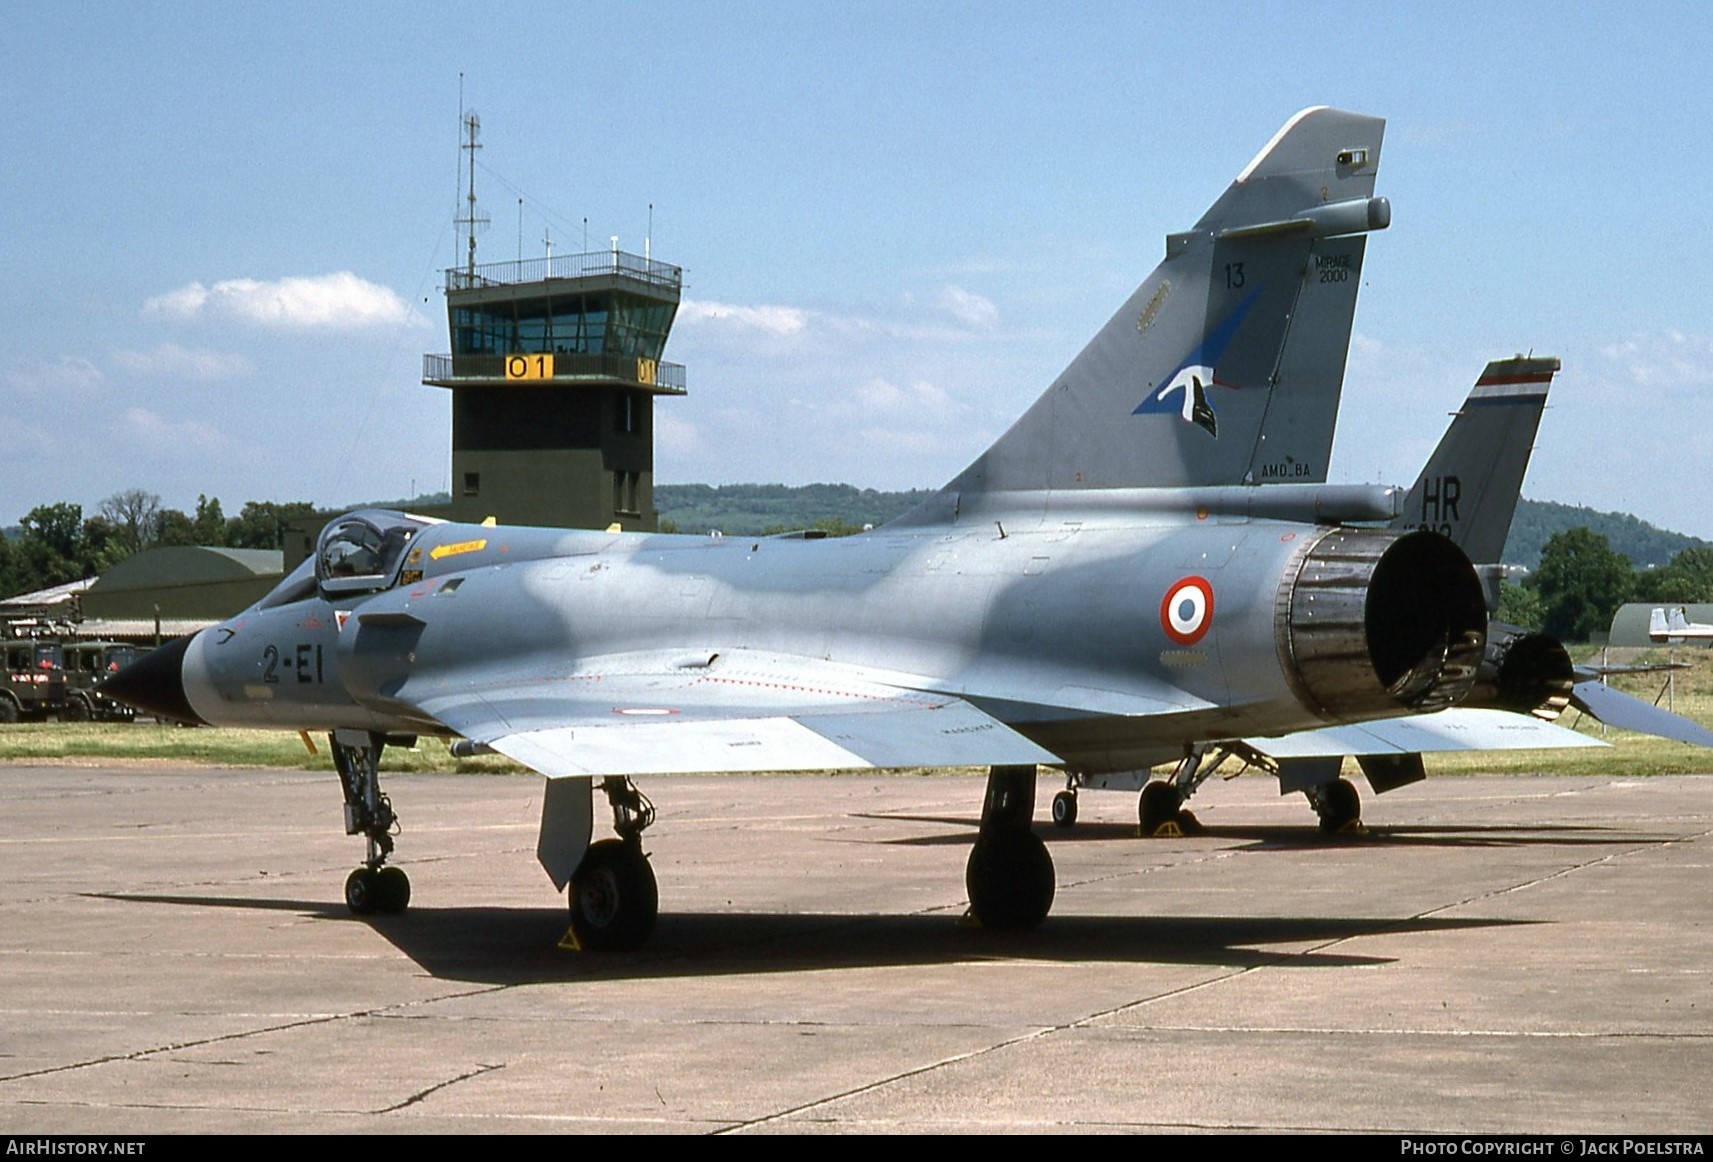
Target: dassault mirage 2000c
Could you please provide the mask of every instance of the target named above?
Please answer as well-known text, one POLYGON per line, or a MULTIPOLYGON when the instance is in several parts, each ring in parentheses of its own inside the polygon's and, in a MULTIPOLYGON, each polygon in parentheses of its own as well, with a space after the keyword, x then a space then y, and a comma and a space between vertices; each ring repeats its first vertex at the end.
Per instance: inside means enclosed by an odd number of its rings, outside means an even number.
POLYGON ((1526 716, 1457 708, 1476 678, 1488 623, 1480 582, 1464 552, 1435 532, 1376 528, 1398 515, 1397 489, 1323 484, 1367 237, 1390 223, 1389 203, 1373 195, 1384 121, 1320 107, 1294 116, 1191 229, 1167 237, 1165 260, 1011 429, 929 501, 888 526, 848 538, 653 535, 435 523, 397 512, 359 511, 331 522, 312 557, 252 609, 152 654, 115 678, 108 692, 136 706, 198 722, 330 732, 350 833, 366 835, 370 854, 345 885, 354 912, 401 910, 410 888, 390 857, 394 816, 376 773, 385 744, 423 734, 457 738, 454 750, 499 752, 548 776, 537 855, 557 886, 569 889, 572 934, 583 947, 636 947, 657 919, 657 885, 639 836, 655 816, 632 778, 693 772, 981 765, 991 769, 965 879, 972 915, 986 927, 1029 928, 1048 915, 1056 886, 1050 855, 1030 828, 1039 766, 1079 773, 1139 770, 1204 750, 1344 723, 1402 721, 1432 712, 1457 745, 1542 745, 1581 738, 1526 716), (607 796, 618 838, 591 843, 594 787, 607 796))

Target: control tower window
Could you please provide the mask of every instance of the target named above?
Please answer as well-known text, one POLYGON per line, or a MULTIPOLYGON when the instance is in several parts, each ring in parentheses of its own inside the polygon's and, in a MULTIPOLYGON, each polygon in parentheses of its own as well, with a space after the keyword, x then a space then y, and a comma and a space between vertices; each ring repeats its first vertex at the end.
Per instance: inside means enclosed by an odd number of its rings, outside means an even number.
POLYGON ((452 308, 451 323, 454 356, 515 353, 610 354, 659 360, 677 308, 674 303, 622 291, 609 291, 458 305, 452 308))
POLYGON ((629 516, 639 516, 638 501, 639 474, 635 472, 615 471, 613 475, 613 508, 616 515, 629 516))

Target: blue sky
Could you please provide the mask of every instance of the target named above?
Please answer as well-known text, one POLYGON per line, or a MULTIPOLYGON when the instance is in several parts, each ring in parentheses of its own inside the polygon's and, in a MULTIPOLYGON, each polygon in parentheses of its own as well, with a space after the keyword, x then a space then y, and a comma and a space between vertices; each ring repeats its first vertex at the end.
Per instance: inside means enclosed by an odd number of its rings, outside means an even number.
POLYGON ((189 509, 198 495, 345 504, 447 485, 447 394, 420 384, 422 354, 447 350, 441 271, 457 261, 459 91, 484 122, 476 191, 490 219, 477 260, 505 260, 525 255, 590 246, 642 251, 653 204, 652 254, 686 268, 685 304, 666 356, 688 366, 690 396, 660 405, 659 482, 840 481, 885 488, 938 486, 1029 404, 1161 257, 1163 235, 1189 226, 1291 113, 1331 103, 1389 119, 1378 191, 1393 201, 1393 227, 1371 241, 1332 471, 1334 479, 1408 482, 1486 360, 1527 349, 1564 358, 1525 494, 1628 512, 1713 538, 1713 485, 1701 467, 1713 428, 1708 54, 1713 10, 1685 3, 1573 12, 1561 5, 709 4, 4 4, 4 310, 0 341, 0 524, 62 498, 85 505, 132 486, 189 509))

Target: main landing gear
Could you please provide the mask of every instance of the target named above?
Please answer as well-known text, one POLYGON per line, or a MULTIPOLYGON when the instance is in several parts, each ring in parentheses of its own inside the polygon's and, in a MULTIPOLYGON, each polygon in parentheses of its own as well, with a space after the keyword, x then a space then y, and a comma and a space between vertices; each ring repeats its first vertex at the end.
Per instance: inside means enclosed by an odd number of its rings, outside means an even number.
POLYGON ((1138 816, 1140 834, 1144 837, 1178 837, 1200 833, 1202 828, 1196 817, 1183 806, 1199 787, 1218 770, 1234 752, 1222 748, 1211 763, 1206 761, 1211 747, 1191 746, 1166 780, 1145 782, 1139 797, 1138 816))
POLYGON ((631 950, 641 946, 650 935, 658 917, 658 890, 655 875, 641 844, 641 833, 655 820, 654 806, 627 777, 609 776, 599 784, 610 804, 619 838, 602 840, 589 846, 568 885, 571 943, 580 950, 631 950))
MULTIPOLYGON (((1193 835, 1203 831, 1199 821, 1183 806, 1199 787, 1235 757, 1241 765, 1225 775, 1227 779, 1256 768, 1279 779, 1281 794, 1303 792, 1319 818, 1320 831, 1328 835, 1359 836, 1368 834, 1361 818, 1362 803, 1354 783, 1337 775, 1343 760, 1338 755, 1274 759, 1238 742, 1189 745, 1170 775, 1162 779, 1150 779, 1148 770, 1092 775, 1068 771, 1066 789, 1054 796, 1051 815, 1056 826, 1069 827, 1077 822, 1077 789, 1089 785, 1116 790, 1141 785, 1137 808, 1140 835, 1145 838, 1193 835)), ((1425 778, 1419 755, 1359 757, 1358 761, 1375 792, 1382 792, 1425 778)))
POLYGON ((966 866, 966 883, 971 915, 985 928, 1007 930, 1029 929, 1039 925, 1049 912, 1055 892, 1054 866, 1045 845, 1031 830, 1037 769, 1033 766, 998 766, 990 769, 979 834, 966 866))
POLYGON ((1181 820, 1190 814, 1182 809, 1184 800, 1182 793, 1170 780, 1146 782, 1138 796, 1138 822, 1140 835, 1145 838, 1182 836, 1186 831, 1181 820))
POLYGON ((1358 835, 1366 833, 1365 825, 1361 821, 1361 801, 1357 789, 1348 779, 1339 778, 1304 791, 1319 818, 1320 831, 1328 835, 1358 835))
POLYGON ((1078 801, 1074 788, 1068 788, 1057 793, 1051 802, 1051 816, 1055 826, 1067 828, 1075 825, 1078 814, 1078 801))
POLYGON ((1140 833, 1143 837, 1173 837, 1199 833, 1202 829, 1194 815, 1184 809, 1184 804, 1200 785, 1220 769, 1235 753, 1246 765, 1253 760, 1232 746, 1209 745, 1190 745, 1170 776, 1162 780, 1151 780, 1148 768, 1091 775, 1085 772, 1066 771, 1066 788, 1053 797, 1050 816, 1056 826, 1067 828, 1075 825, 1078 817, 1078 792, 1084 785, 1113 790, 1136 788, 1139 792, 1137 807, 1140 833))
POLYGON ((407 908, 410 897, 410 881, 402 869, 385 864, 393 849, 397 820, 387 796, 379 789, 378 760, 386 742, 384 736, 364 732, 336 731, 328 738, 344 796, 346 834, 363 834, 368 842, 365 864, 352 872, 345 883, 345 900, 353 915, 401 913, 407 908))

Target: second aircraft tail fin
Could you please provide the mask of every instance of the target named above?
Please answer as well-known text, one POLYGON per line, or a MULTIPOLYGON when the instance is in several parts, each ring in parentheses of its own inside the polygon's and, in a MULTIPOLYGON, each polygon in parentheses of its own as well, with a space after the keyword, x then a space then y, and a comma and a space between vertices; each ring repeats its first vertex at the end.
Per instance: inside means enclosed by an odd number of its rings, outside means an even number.
POLYGON ((1499 563, 1508 536, 1552 379, 1562 365, 1557 357, 1517 357, 1489 362, 1405 499, 1398 525, 1438 531, 1453 539, 1476 565, 1499 563))

